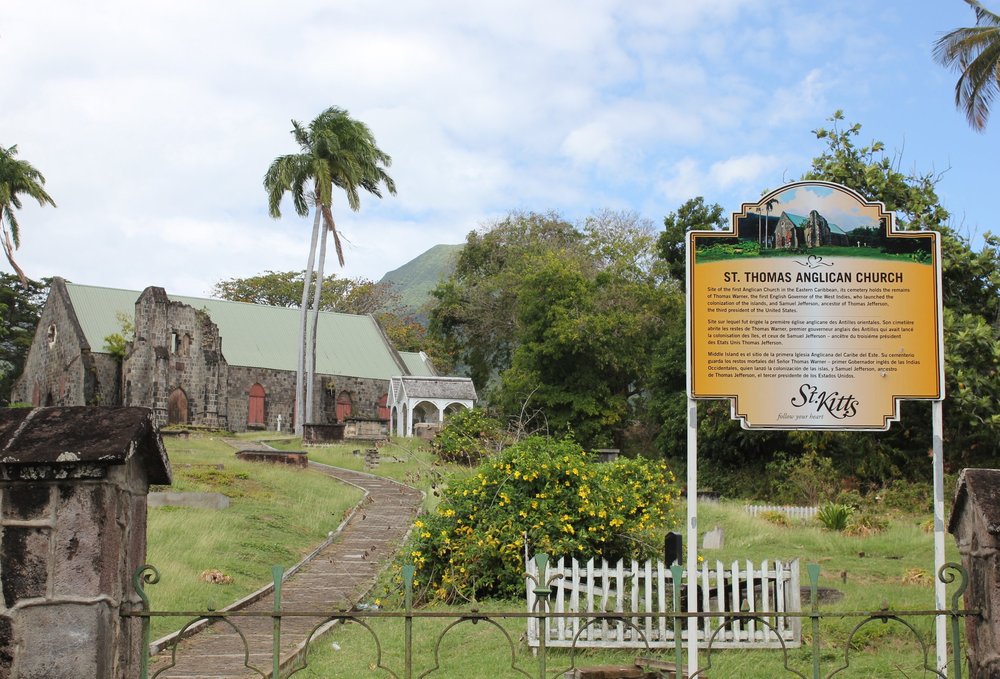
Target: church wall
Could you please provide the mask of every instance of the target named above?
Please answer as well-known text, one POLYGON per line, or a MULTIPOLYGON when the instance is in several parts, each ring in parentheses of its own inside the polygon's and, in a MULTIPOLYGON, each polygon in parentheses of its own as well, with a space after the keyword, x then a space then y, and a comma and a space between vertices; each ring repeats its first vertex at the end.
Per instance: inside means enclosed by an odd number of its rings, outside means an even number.
POLYGON ((94 405, 94 387, 99 377, 95 373, 92 358, 70 303, 65 288, 56 279, 51 286, 50 293, 42 312, 21 376, 12 388, 12 401, 30 403, 37 405, 94 405))
POLYGON ((124 369, 125 392, 123 400, 125 405, 141 405, 153 408, 155 422, 160 426, 171 423, 190 424, 212 427, 228 428, 226 384, 229 370, 221 351, 221 338, 217 327, 205 312, 182 303, 169 300, 163 288, 147 288, 136 303, 135 321, 136 335, 131 352, 126 358, 124 369), (182 391, 183 408, 181 417, 172 423, 171 396, 178 389, 182 391))
POLYGON ((267 429, 273 431, 278 430, 278 419, 280 415, 282 432, 294 428, 293 410, 296 376, 295 372, 243 366, 229 366, 229 376, 226 394, 228 408, 227 412, 229 425, 232 431, 246 431, 249 409, 249 391, 253 384, 260 384, 265 392, 264 414, 267 429))

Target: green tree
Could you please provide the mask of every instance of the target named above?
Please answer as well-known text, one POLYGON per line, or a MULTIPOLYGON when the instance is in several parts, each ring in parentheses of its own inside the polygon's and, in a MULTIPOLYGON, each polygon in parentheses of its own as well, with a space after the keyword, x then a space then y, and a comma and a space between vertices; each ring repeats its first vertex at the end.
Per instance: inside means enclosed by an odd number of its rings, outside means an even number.
MULTIPOLYGON (((266 271, 262 274, 243 278, 231 278, 218 281, 209 293, 215 297, 233 301, 291 308, 299 308, 303 294, 305 271, 292 271, 282 272, 266 271)), ((363 278, 339 278, 335 275, 327 275, 323 283, 319 310, 353 314, 376 314, 383 311, 395 312, 399 303, 399 297, 390 283, 376 282, 363 278)))
POLYGON ((514 212, 503 219, 486 225, 478 231, 470 232, 451 277, 437 286, 433 292, 435 302, 429 314, 429 332, 455 364, 465 366, 475 383, 482 388, 511 365, 512 354, 518 342, 517 300, 524 273, 530 270, 532 260, 546 252, 555 252, 566 258, 578 258, 583 250, 583 235, 556 213, 545 214, 514 212))
POLYGON ((968 122, 973 129, 980 132, 985 130, 993 100, 1000 91, 1000 16, 988 10, 977 0, 964 0, 974 11, 976 18, 975 27, 954 29, 934 42, 933 55, 938 63, 960 73, 956 86, 955 102, 957 107, 965 112, 968 122))
POLYGON ((21 374, 25 359, 31 346, 40 314, 48 292, 48 280, 40 281, 28 280, 26 285, 21 285, 18 277, 7 273, 0 273, 0 405, 7 406, 10 401, 10 395, 14 380, 21 374))
POLYGON ((22 286, 29 287, 29 281, 13 257, 13 251, 20 246, 20 228, 15 211, 22 208, 21 196, 26 196, 34 199, 42 206, 49 205, 56 206, 52 198, 44 189, 45 177, 27 161, 17 159, 17 145, 7 148, 0 146, 0 241, 8 261, 18 276, 22 286))
POLYGON ((653 225, 633 214, 604 211, 585 219, 578 229, 555 214, 544 215, 516 213, 482 231, 471 233, 453 276, 435 291, 439 304, 431 313, 431 335, 447 345, 467 368, 491 407, 508 420, 533 415, 550 431, 570 431, 584 446, 624 445, 626 432, 637 417, 648 375, 649 356, 663 321, 663 295, 653 270, 653 225))
POLYGON ((659 235, 656 245, 656 251, 665 266, 668 277, 683 284, 686 274, 686 240, 687 232, 693 230, 718 230, 726 227, 727 223, 723 208, 718 204, 706 204, 703 197, 699 196, 685 202, 674 212, 669 213, 664 219, 664 231, 659 235))
POLYGON ((264 178, 270 215, 280 219, 280 205, 285 193, 290 194, 297 214, 307 217, 311 204, 314 209, 314 221, 302 295, 300 327, 301 336, 296 387, 296 433, 301 434, 303 422, 312 419, 312 410, 317 322, 323 283, 327 235, 331 233, 340 265, 344 265, 343 250, 332 212, 334 186, 344 191, 349 207, 355 211, 360 209, 360 189, 381 198, 383 186, 390 194, 395 194, 395 183, 385 170, 391 165, 391 157, 378 147, 373 134, 365 124, 350 117, 345 110, 330 106, 306 126, 292 120, 292 134, 300 149, 299 153, 280 156, 272 162, 264 178), (312 332, 309 337, 309 367, 305 367, 305 351, 310 287, 314 287, 312 332), (317 240, 321 240, 315 286, 313 282, 317 240), (305 408, 301 407, 303 378, 306 383, 305 408))

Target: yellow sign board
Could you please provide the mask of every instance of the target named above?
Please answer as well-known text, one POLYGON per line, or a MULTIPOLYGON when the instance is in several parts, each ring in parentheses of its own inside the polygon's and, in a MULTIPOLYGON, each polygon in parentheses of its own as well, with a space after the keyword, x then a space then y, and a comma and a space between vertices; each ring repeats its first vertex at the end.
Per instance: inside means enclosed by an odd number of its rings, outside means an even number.
POLYGON ((939 241, 937 232, 896 232, 892 214, 844 186, 823 182, 799 182, 782 187, 734 214, 730 231, 696 231, 688 233, 688 388, 691 399, 730 398, 733 416, 749 429, 842 429, 885 430, 899 415, 899 401, 905 399, 943 399, 944 393, 939 241))

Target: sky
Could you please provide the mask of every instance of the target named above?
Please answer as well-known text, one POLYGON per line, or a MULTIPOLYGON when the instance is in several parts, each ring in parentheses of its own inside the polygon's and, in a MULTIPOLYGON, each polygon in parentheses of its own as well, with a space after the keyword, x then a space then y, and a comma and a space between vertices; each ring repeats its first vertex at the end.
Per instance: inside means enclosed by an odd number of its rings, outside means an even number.
POLYGON ((287 200, 278 221, 269 216, 261 178, 274 157, 298 151, 290 132, 292 119, 307 122, 329 106, 339 106, 370 127, 382 149, 391 155, 397 196, 362 196, 361 211, 351 213, 342 195, 335 195, 334 213, 346 244, 346 266, 332 273, 376 280, 438 243, 462 243, 468 232, 516 210, 555 211, 574 222, 605 208, 636 213, 658 225, 687 199, 700 195, 732 212, 768 191, 800 178, 824 147, 812 133, 838 109, 863 126, 860 141, 881 140, 902 171, 939 174, 938 192, 956 227, 976 245, 986 231, 1000 232, 995 213, 1000 109, 984 133, 973 132, 954 105, 954 75, 931 60, 932 43, 946 30, 974 24, 974 14, 962 0, 847 0, 820 3, 795 0, 504 0, 385 0, 377 3, 358 0, 169 0, 4 0, 0 5, 0 140, 43 173, 57 208, 24 203, 17 261, 31 278, 59 275, 76 283, 135 289, 157 284, 176 294, 205 296, 219 279, 305 268, 311 220, 297 216, 287 200))

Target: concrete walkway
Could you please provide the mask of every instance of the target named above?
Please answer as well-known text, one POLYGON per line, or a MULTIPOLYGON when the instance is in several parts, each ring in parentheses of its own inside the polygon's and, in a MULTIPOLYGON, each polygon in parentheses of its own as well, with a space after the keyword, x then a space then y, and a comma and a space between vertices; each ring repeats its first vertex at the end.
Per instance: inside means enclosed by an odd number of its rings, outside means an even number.
MULTIPOLYGON (((368 493, 337 539, 284 581, 281 598, 283 611, 336 611, 350 608, 361 600, 373 585, 385 562, 395 554, 419 510, 422 500, 422 492, 391 480, 362 473, 311 463, 310 467, 340 481, 354 485, 368 493)), ((228 625, 217 623, 180 642, 177 653, 177 665, 157 675, 158 679, 179 678, 216 679, 226 677, 262 676, 244 665, 244 645, 238 634, 228 625)), ((250 653, 249 664, 270 677, 273 621, 268 617, 233 617, 233 621, 246 637, 250 653)), ((315 627, 322 621, 322 617, 285 617, 282 622, 281 651, 283 663, 293 657, 315 627)), ((166 649, 151 660, 150 677, 170 664, 170 652, 166 649)), ((270 612, 275 607, 270 594, 243 609, 270 612)))

